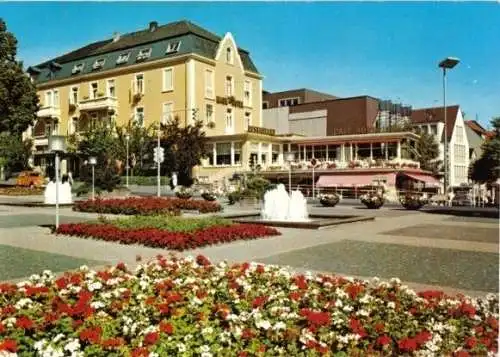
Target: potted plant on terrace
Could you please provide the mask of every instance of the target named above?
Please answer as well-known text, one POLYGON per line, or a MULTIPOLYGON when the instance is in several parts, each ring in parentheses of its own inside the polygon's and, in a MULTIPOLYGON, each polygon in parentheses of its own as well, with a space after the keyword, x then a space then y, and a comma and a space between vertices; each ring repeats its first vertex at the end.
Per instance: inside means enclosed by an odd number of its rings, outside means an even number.
POLYGON ((189 188, 182 186, 177 186, 177 188, 175 192, 176 196, 177 197, 183 199, 190 199, 192 196, 193 195, 191 190, 189 188))
POLYGON ((410 210, 418 210, 428 203, 428 201, 427 197, 409 193, 407 193, 403 196, 400 196, 399 200, 405 209, 410 210))
POLYGON ((201 196, 204 200, 209 201, 216 201, 217 197, 217 195, 212 191, 202 191, 201 196))
POLYGON ((337 205, 339 203, 340 199, 338 195, 334 193, 332 194, 323 194, 319 196, 319 200, 321 205, 327 207, 333 207, 337 205))
POLYGON ((361 202, 368 208, 371 209, 378 209, 384 205, 385 199, 382 192, 370 192, 360 197, 361 202))

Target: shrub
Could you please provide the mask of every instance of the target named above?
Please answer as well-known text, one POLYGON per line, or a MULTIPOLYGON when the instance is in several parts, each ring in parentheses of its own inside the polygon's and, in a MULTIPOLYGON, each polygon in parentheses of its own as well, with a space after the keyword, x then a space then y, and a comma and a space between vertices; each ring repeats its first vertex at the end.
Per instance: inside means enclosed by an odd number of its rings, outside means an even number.
MULTIPOLYGON (((157 184, 157 176, 129 176, 129 185, 150 186, 156 186, 157 184)), ((166 176, 162 176, 160 177, 162 186, 169 185, 170 181, 170 178, 166 176)), ((122 175, 121 180, 121 184, 125 184, 126 182, 126 177, 122 175)))
POLYGON ((320 204, 326 207, 333 207, 337 205, 339 203, 340 199, 338 195, 336 194, 327 194, 323 195, 320 195, 320 204))
POLYGON ((216 226, 228 226, 232 224, 232 221, 215 216, 213 217, 191 218, 168 216, 162 216, 137 216, 113 220, 109 220, 104 223, 113 225, 120 228, 125 229, 154 228, 164 230, 179 232, 186 232, 216 226))

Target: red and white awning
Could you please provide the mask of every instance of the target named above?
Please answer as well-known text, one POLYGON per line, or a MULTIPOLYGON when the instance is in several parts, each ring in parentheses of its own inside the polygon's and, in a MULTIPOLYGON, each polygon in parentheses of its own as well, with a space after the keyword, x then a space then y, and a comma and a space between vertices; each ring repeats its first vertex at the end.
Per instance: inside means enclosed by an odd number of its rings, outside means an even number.
POLYGON ((427 185, 430 186, 439 186, 441 185, 440 181, 436 178, 430 175, 423 174, 411 173, 404 172, 404 175, 415 180, 423 182, 427 185))
POLYGON ((386 174, 369 174, 371 175, 363 174, 337 175, 321 175, 316 183, 316 187, 342 187, 365 186, 377 185, 380 183, 385 183, 389 185, 394 185, 395 183, 396 173, 388 173, 386 174))

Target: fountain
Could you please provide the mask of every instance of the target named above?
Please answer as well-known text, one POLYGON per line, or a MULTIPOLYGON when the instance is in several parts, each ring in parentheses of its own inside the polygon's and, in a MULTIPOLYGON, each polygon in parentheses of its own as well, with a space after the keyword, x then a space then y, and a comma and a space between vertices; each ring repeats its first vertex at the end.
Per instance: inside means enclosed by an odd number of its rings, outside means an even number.
MULTIPOLYGON (((67 181, 59 184, 59 195, 58 199, 60 205, 69 204, 73 204, 72 197, 71 186, 67 181)), ((56 205, 56 183, 51 180, 47 185, 44 194, 44 204, 49 205, 56 205)))
POLYGON ((292 191, 291 195, 289 196, 283 184, 279 184, 276 188, 265 193, 264 198, 264 206, 260 213, 263 220, 272 221, 284 221, 305 222, 309 221, 307 207, 307 201, 301 191, 292 191))
POLYGON ((339 215, 325 214, 308 214, 307 201, 301 191, 297 190, 288 194, 283 184, 279 184, 276 188, 265 193, 263 205, 260 214, 253 213, 243 214, 237 214, 225 217, 233 219, 236 222, 258 224, 279 227, 310 229, 319 229, 331 227, 340 224, 371 220, 375 218, 371 216, 339 215))

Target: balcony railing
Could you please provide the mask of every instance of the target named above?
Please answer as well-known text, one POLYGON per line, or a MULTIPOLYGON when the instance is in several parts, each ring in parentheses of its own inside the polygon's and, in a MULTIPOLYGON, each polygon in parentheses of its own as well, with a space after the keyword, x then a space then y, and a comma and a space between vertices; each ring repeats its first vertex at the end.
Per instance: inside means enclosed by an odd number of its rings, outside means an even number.
MULTIPOLYGON (((318 161, 318 162, 315 168, 317 170, 350 169, 354 170, 359 169, 379 168, 394 169, 401 169, 403 168, 416 169, 420 168, 420 163, 409 159, 397 159, 387 160, 383 159, 373 160, 367 159, 365 160, 339 161, 338 160, 326 161, 318 161)), ((312 169, 312 164, 308 161, 300 161, 294 162, 291 165, 294 170, 308 170, 312 169)), ((286 164, 281 165, 277 164, 271 164, 269 165, 263 165, 265 170, 273 171, 288 170, 288 165, 286 164)))
POLYGON ((79 107, 80 111, 108 110, 116 110, 118 105, 117 99, 115 97, 105 96, 95 98, 86 99, 79 102, 79 107))
POLYGON ((59 107, 56 107, 52 105, 51 106, 47 106, 40 108, 37 114, 37 115, 39 118, 46 117, 52 118, 53 117, 59 117, 61 112, 59 107))

